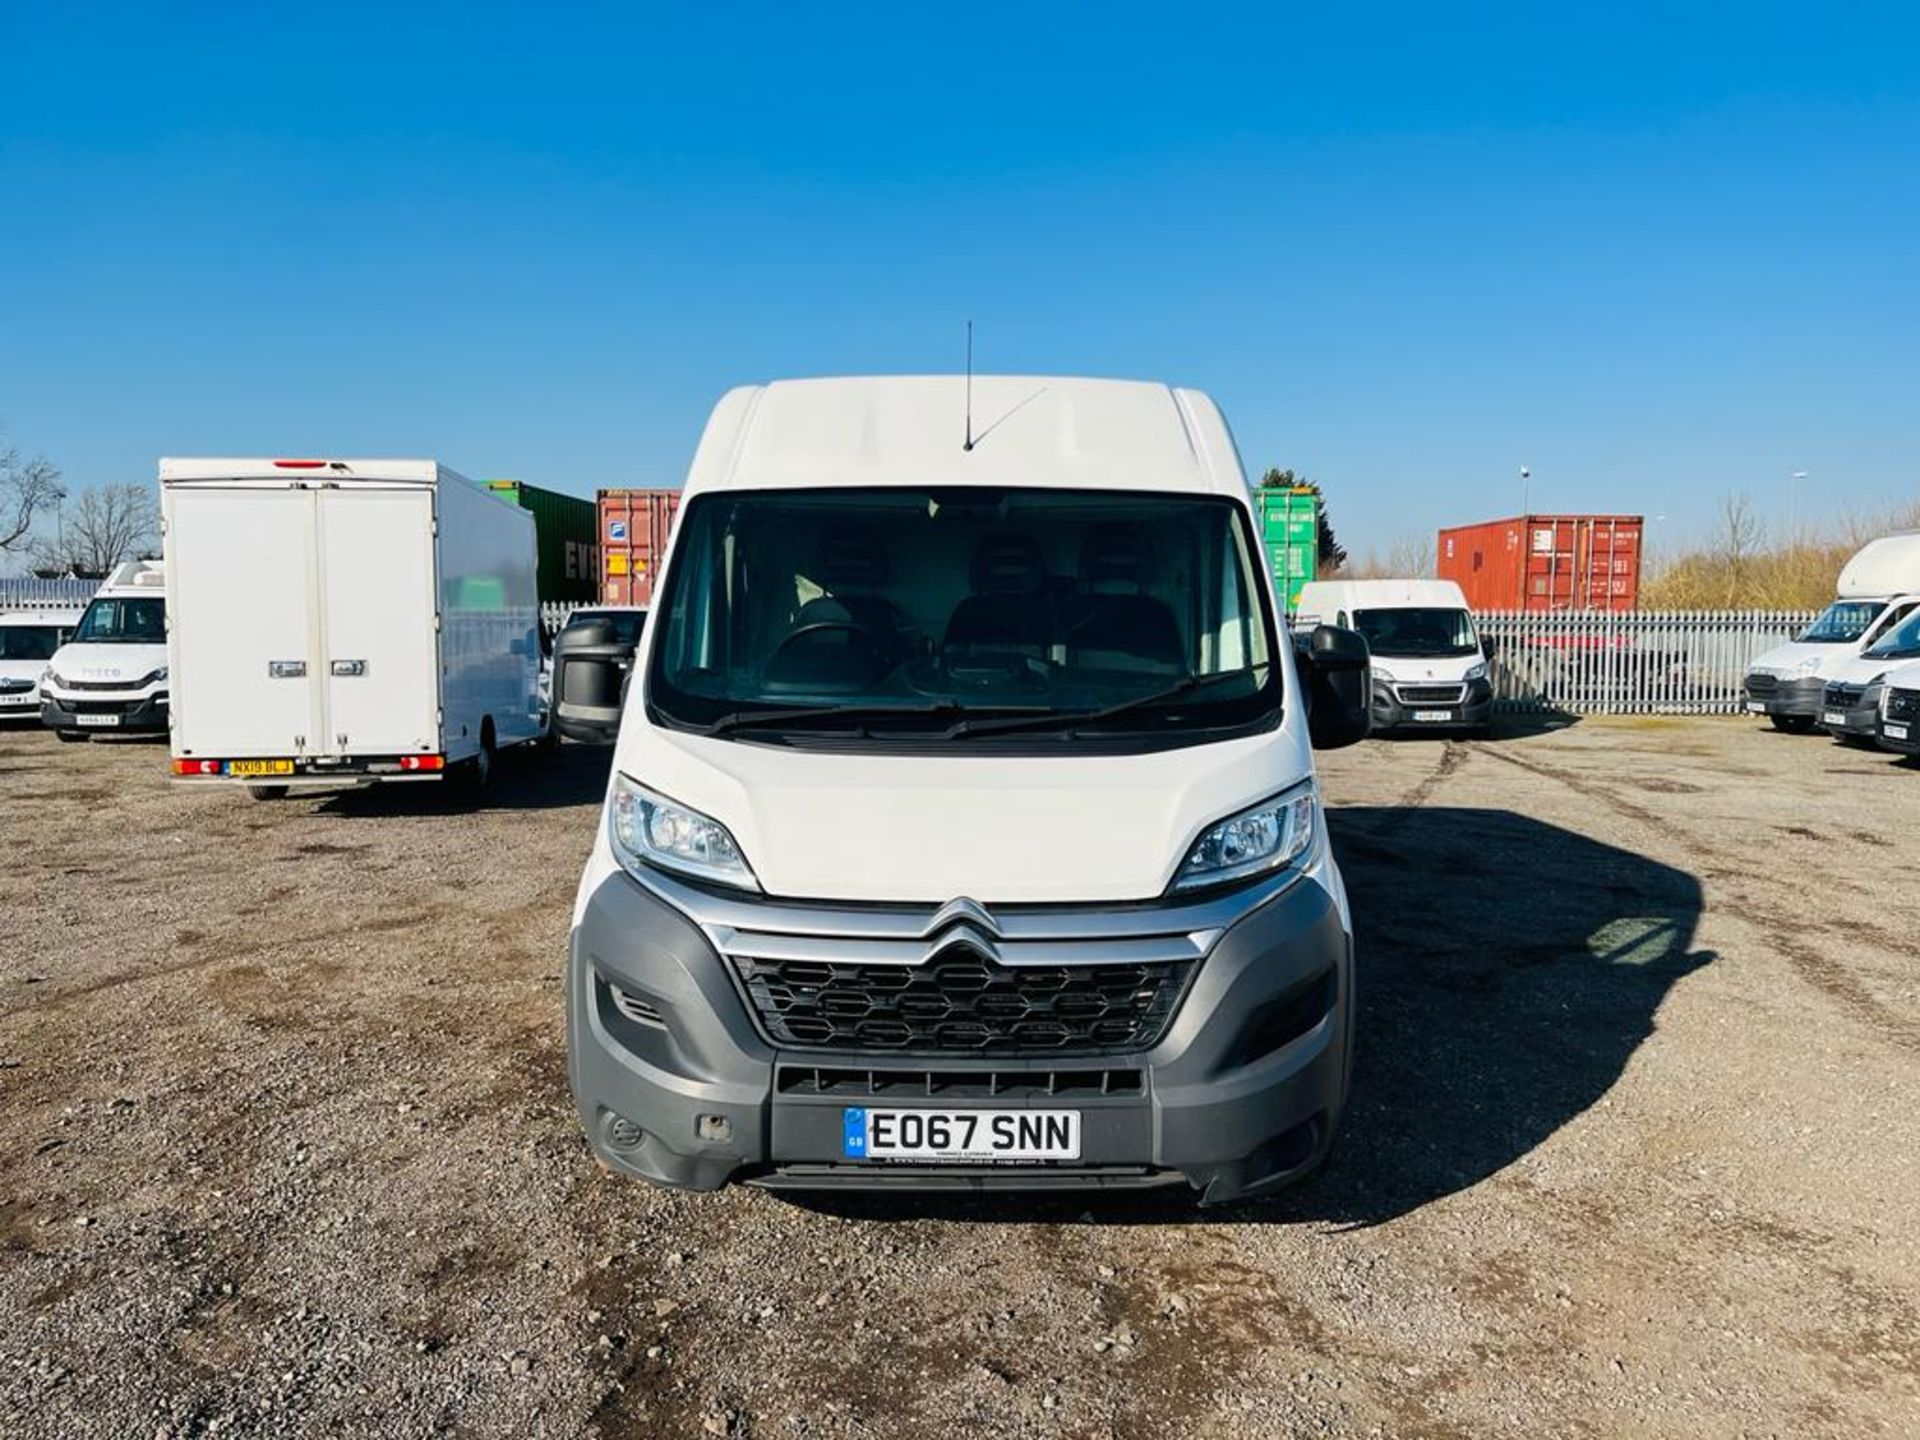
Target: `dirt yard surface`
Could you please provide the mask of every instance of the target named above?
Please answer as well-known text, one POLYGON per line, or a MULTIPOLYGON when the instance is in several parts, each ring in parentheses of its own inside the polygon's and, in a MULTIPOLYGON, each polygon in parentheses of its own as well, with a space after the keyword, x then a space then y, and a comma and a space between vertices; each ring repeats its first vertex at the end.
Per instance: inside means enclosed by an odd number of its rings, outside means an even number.
POLYGON ((608 1178, 588 1157, 567 1093, 561 986, 570 902, 604 780, 604 755, 580 749, 504 767, 491 804, 466 814, 424 788, 263 804, 169 787, 159 747, 0 733, 0 1435, 21 1437, 272 1434, 704 1436, 1915 1436, 1920 1415, 1920 768, 1735 721, 1596 722, 1488 743, 1376 742, 1326 758, 1326 786, 1360 935, 1362 993, 1354 1109, 1328 1171, 1283 1199, 1217 1213, 1109 1199, 798 1203, 749 1189, 687 1197, 608 1178))

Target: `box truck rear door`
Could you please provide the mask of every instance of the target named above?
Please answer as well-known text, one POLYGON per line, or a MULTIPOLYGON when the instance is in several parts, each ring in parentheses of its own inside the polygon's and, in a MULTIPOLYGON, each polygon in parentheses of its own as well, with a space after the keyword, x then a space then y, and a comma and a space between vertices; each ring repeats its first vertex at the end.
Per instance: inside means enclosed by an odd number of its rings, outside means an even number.
POLYGON ((213 758, 290 757, 321 747, 324 727, 316 678, 318 651, 311 600, 316 577, 312 549, 313 496, 302 490, 180 486, 172 493, 172 530, 168 537, 168 606, 177 672, 171 678, 175 753, 213 758))
POLYGON ((326 648, 320 681, 328 693, 328 752, 358 757, 439 751, 438 698, 439 692, 432 497, 427 488, 357 486, 319 492, 326 648))

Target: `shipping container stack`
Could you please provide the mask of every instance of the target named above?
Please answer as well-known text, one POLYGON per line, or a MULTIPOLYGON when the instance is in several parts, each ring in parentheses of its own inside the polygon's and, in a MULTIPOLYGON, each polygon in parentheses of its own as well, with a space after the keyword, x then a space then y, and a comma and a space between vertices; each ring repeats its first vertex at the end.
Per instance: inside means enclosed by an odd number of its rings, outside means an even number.
POLYGON ((597 597, 599 573, 596 508, 593 501, 510 480, 488 480, 486 488, 530 512, 535 520, 537 564, 536 590, 541 604, 570 605, 593 602, 597 597))
POLYGON ((1440 530, 1438 537, 1437 575, 1458 584, 1475 612, 1631 611, 1637 606, 1643 546, 1644 517, 1625 515, 1527 515, 1440 530))
POLYGON ((1316 577, 1318 546, 1318 494, 1306 487, 1276 487, 1256 489, 1255 496, 1261 519, 1262 541, 1272 582, 1285 612, 1291 616, 1297 606, 1302 587, 1316 577))
POLYGON ((651 601, 653 581, 665 554, 680 499, 679 489, 604 489, 599 492, 599 540, 602 562, 599 602, 610 605, 648 605, 651 601))

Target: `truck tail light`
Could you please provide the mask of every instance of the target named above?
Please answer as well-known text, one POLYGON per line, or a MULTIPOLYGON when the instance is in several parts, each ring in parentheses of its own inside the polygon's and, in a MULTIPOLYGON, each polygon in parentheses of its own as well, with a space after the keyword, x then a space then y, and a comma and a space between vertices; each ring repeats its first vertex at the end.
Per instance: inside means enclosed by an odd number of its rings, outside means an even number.
POLYGON ((303 470, 320 469, 325 467, 328 462, 318 459, 276 459, 273 463, 276 468, 303 470))
POLYGON ((173 774, 181 776, 198 775, 218 775, 223 773, 223 761, 209 759, 189 759, 177 758, 172 761, 173 774))
POLYGON ((402 771, 415 772, 444 770, 446 763, 444 755, 429 754, 427 755, 407 755, 399 758, 399 767, 402 771))

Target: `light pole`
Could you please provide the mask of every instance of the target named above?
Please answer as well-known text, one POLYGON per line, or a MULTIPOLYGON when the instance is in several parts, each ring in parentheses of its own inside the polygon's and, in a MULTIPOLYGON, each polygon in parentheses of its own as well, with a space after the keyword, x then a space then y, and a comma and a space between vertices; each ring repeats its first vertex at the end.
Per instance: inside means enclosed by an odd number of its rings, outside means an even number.
POLYGON ((1789 519, 1787 540, 1790 546, 1797 543, 1797 493, 1798 483, 1808 477, 1808 471, 1796 470, 1789 475, 1789 519))
POLYGON ((1518 471, 1522 486, 1522 518, 1526 517, 1529 513, 1530 468, 1523 464, 1518 471))

